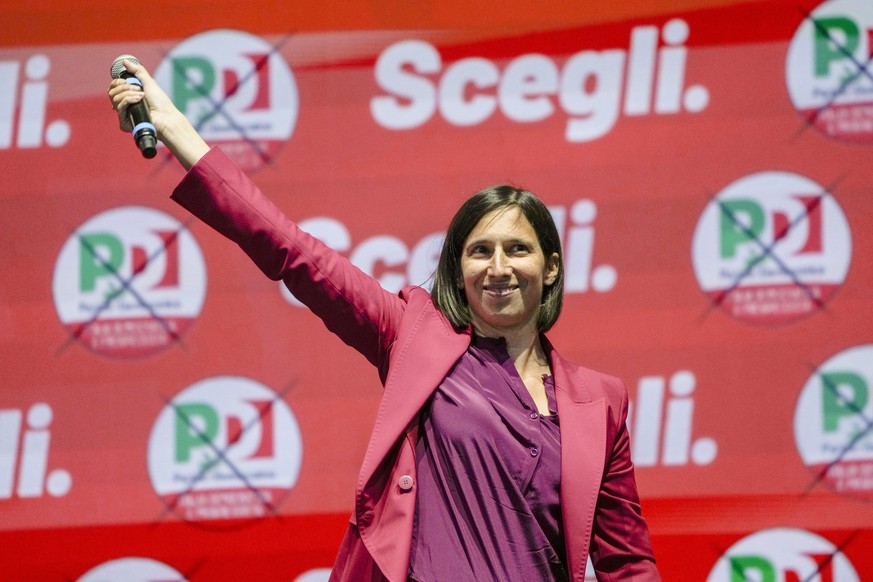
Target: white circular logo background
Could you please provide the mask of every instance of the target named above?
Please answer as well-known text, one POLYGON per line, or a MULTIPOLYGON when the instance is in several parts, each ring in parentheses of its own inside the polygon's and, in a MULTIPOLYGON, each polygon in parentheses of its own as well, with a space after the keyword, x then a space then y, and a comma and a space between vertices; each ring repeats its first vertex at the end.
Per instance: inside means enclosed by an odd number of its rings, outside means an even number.
POLYGON ((753 174, 735 181, 715 196, 703 211, 695 231, 692 249, 692 262, 700 286, 713 304, 738 319, 756 323, 782 324, 794 322, 819 311, 845 280, 851 260, 851 235, 845 215, 834 197, 812 180, 794 173, 772 171, 753 174))
POLYGON ((868 0, 832 0, 820 4, 799 26, 791 42, 787 56, 786 71, 787 87, 794 106, 813 125, 828 136, 850 142, 873 143, 873 48, 871 44, 873 25, 873 3, 868 0))
POLYGON ((802 461, 837 492, 873 501, 873 423, 873 344, 866 344, 845 350, 829 359, 812 374, 800 393, 795 412, 794 425, 795 439, 802 461))
POLYGON ((135 557, 129 557, 106 562, 90 570, 77 580, 80 582, 153 582, 157 580, 164 582, 186 582, 185 577, 171 567, 152 559, 135 557))
POLYGON ((272 390, 250 379, 236 376, 221 376, 200 381, 180 392, 159 415, 151 432, 148 449, 148 470, 154 489, 174 512, 187 521, 223 519, 254 519, 275 513, 280 502, 296 483, 302 462, 302 438, 295 416, 285 402, 272 390))
POLYGON ((742 539, 735 544, 720 558, 707 578, 707 582, 731 582, 735 580, 763 581, 800 580, 807 582, 861 582, 850 561, 829 541, 813 533, 794 528, 774 528, 757 532, 742 539))
POLYGON ((332 570, 329 568, 319 568, 305 572, 296 578, 295 578, 293 582, 328 582, 332 570))
POLYGON ((208 142, 218 144, 243 170, 254 171, 265 165, 291 136, 298 116, 299 102, 295 79, 287 63, 274 47, 258 36, 236 30, 213 30, 193 36, 173 48, 156 70, 155 78, 208 142))
POLYGON ((91 350, 108 356, 131 357, 153 354, 173 345, 198 317, 206 295, 206 272, 204 259, 196 241, 184 226, 168 214, 150 208, 130 206, 111 209, 94 216, 78 228, 64 244, 56 262, 53 277, 54 302, 61 321, 73 337, 91 350))

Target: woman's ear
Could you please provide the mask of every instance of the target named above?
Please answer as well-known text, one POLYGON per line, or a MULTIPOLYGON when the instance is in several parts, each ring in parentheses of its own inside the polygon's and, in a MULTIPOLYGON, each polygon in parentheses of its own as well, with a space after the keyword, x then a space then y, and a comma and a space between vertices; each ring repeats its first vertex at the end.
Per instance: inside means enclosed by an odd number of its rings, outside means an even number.
POLYGON ((544 283, 545 286, 551 286, 557 279, 560 268, 560 259, 559 255, 556 251, 547 259, 547 263, 545 268, 544 283))

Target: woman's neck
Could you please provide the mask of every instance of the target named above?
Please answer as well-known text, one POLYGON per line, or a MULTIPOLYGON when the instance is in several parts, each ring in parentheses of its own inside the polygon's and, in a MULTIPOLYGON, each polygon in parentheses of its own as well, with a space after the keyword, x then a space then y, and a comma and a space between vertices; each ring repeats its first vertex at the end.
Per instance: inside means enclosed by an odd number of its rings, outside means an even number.
POLYGON ((539 332, 535 329, 530 328, 519 330, 511 330, 487 328, 483 329, 474 324, 474 333, 482 337, 503 338, 506 343, 507 352, 517 369, 520 373, 527 370, 540 370, 549 368, 549 363, 541 342, 539 332))
POLYGON ((545 375, 552 373, 550 363, 544 349, 538 332, 522 334, 501 333, 496 330, 489 330, 489 333, 482 333, 483 330, 474 327, 474 331, 477 335, 491 338, 502 337, 505 341, 507 352, 520 378, 530 394, 537 409, 541 415, 547 416, 551 414, 544 379, 545 375))

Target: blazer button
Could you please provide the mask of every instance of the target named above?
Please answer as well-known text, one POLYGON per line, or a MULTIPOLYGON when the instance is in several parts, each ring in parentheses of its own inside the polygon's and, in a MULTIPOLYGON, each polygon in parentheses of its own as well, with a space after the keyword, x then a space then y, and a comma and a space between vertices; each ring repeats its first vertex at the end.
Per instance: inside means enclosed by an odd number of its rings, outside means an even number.
POLYGON ((414 479, 408 475, 404 475, 399 478, 398 485, 402 491, 407 491, 411 490, 414 484, 414 479))

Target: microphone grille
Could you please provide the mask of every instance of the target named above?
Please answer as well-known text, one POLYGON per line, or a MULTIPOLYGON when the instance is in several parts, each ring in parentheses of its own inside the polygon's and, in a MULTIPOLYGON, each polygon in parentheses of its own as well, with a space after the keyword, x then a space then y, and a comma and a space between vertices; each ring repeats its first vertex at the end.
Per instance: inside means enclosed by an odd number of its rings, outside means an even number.
POLYGON ((139 65, 141 65, 140 61, 135 57, 129 54, 125 54, 116 58, 113 62, 110 70, 112 78, 120 78, 126 71, 122 61, 127 60, 139 65))

